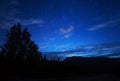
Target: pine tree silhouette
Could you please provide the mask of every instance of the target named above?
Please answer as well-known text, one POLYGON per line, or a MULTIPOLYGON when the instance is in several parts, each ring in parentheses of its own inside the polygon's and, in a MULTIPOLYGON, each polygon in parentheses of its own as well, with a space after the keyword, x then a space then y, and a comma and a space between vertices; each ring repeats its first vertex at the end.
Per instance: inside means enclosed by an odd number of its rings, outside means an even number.
POLYGON ((6 60, 11 61, 17 60, 18 61, 23 61, 27 60, 33 62, 31 61, 35 62, 33 61, 39 61, 42 57, 41 53, 38 51, 38 46, 29 38, 31 37, 30 33, 29 33, 27 28, 23 29, 22 31, 21 26, 20 24, 16 24, 18 25, 13 25, 10 30, 7 34, 7 36, 6 43, 1 46, 1 54, 3 54, 2 56, 3 58, 3 55, 6 56, 6 60))

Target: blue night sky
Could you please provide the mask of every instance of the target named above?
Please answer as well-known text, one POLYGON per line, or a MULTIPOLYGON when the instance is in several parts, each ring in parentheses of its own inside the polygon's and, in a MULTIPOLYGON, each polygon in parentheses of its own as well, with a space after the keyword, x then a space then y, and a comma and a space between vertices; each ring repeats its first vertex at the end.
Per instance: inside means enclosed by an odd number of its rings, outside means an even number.
POLYGON ((88 56, 86 57, 93 56, 100 56, 119 57, 120 55, 118 54, 120 51, 120 1, 118 0, 0 0, 0 42, 1 46, 4 43, 5 37, 6 32, 9 30, 12 25, 17 23, 21 23, 23 27, 28 27, 28 29, 32 36, 31 35, 32 40, 34 40, 39 47, 39 50, 44 53, 51 57, 60 56, 58 57, 75 56, 88 56), (111 54, 111 53, 115 53, 116 54, 111 54))

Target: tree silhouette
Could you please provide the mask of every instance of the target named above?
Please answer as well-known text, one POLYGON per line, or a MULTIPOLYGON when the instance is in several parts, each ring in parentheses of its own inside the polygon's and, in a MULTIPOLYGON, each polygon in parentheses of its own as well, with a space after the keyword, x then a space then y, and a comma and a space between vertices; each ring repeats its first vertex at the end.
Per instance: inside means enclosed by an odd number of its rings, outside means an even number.
POLYGON ((38 46, 29 38, 31 37, 30 33, 29 33, 27 28, 23 29, 22 31, 21 26, 20 24, 16 24, 18 25, 13 25, 10 30, 7 34, 7 36, 6 43, 1 46, 1 54, 2 54, 7 57, 5 58, 9 61, 13 61, 15 60, 22 61, 27 60, 32 61, 36 61, 41 59, 42 57, 41 53, 38 51, 38 46))

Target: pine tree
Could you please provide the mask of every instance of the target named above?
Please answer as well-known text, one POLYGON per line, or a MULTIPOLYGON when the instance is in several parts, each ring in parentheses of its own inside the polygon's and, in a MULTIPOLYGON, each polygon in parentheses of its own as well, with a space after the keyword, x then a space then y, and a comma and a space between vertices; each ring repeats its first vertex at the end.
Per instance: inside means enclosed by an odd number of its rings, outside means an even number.
POLYGON ((12 26, 10 30, 7 35, 6 43, 1 46, 1 52, 5 57, 6 55, 7 60, 10 61, 16 60, 21 61, 27 60, 32 61, 40 60, 42 57, 41 58, 41 54, 38 50, 38 46, 29 38, 31 37, 30 33, 29 33, 27 28, 25 28, 22 32, 21 25, 19 24, 17 25, 12 26))
POLYGON ((18 41, 17 36, 17 30, 16 32, 17 28, 15 24, 13 27, 12 26, 10 30, 7 34, 7 36, 6 43, 0 48, 2 48, 2 52, 6 57, 8 60, 14 60, 15 58, 15 54, 17 51, 17 43, 18 43, 17 39, 18 41))

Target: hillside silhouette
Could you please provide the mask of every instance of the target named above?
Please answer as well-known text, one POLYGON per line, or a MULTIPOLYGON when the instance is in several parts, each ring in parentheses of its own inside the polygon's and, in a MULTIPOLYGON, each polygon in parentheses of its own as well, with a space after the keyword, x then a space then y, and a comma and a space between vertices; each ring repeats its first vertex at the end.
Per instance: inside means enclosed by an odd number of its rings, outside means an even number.
POLYGON ((14 78, 8 78, 11 77, 19 77, 32 79, 33 78, 49 78, 54 77, 52 78, 61 77, 68 77, 81 76, 85 76, 90 74, 94 75, 101 74, 109 74, 117 76, 120 76, 120 58, 116 58, 98 57, 68 57, 62 61, 61 62, 59 58, 50 59, 52 60, 47 60, 46 56, 44 55, 39 51, 38 52, 38 47, 35 43, 35 42, 31 40, 31 36, 27 29, 28 28, 22 29, 20 24, 16 24, 18 25, 13 25, 10 30, 7 34, 7 38, 5 42, 2 46, 0 46, 0 77, 1 81, 2 79, 10 81, 11 80, 13 81, 14 78))

